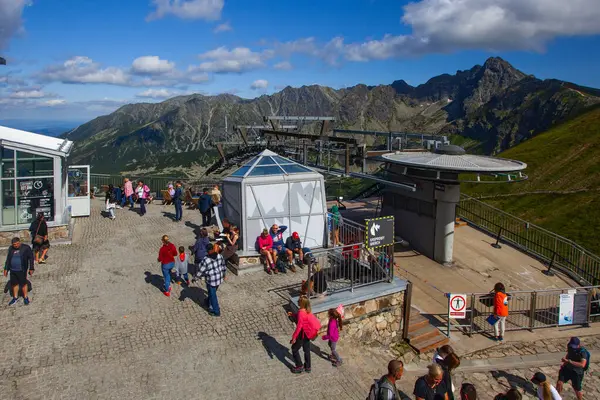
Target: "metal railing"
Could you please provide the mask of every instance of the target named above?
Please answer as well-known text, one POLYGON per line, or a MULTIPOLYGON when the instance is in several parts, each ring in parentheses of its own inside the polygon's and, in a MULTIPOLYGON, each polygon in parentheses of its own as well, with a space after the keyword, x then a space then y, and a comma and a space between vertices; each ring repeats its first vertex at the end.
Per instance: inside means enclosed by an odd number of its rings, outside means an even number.
POLYGON ((312 252, 307 270, 307 278, 302 284, 302 292, 307 294, 311 298, 323 296, 343 291, 352 291, 356 288, 382 282, 390 282, 393 278, 393 263, 387 251, 377 251, 366 249, 363 243, 356 243, 312 252))
POLYGON ((365 236, 366 228, 365 226, 346 218, 344 218, 340 215, 334 215, 328 211, 327 217, 328 225, 328 230, 330 234, 329 240, 331 245, 336 246, 341 244, 356 243, 365 243, 365 236))
MULTIPOLYGON (((216 180, 202 180, 178 177, 148 176, 140 176, 126 175, 132 182, 136 182, 139 180, 143 180, 146 185, 150 188, 151 192, 155 194, 155 199, 162 199, 162 195, 161 191, 167 189, 169 184, 174 184, 178 179, 182 182, 186 188, 192 188, 199 192, 202 188, 211 186, 220 182, 216 180)), ((124 175, 115 175, 90 173, 90 184, 94 191, 95 196, 104 192, 103 187, 111 184, 115 186, 115 187, 123 184, 124 175)))
POLYGON ((600 283, 600 257, 594 254, 570 240, 505 212, 469 196, 462 194, 456 212, 458 217, 480 229, 497 237, 497 242, 501 241, 511 244, 522 251, 550 264, 550 268, 556 268, 587 284, 595 285, 600 283))
MULTIPOLYGON (((509 314, 506 320, 506 331, 523 330, 529 330, 552 327, 563 325, 586 325, 600 318, 600 295, 599 286, 588 286, 584 287, 527 291, 518 291, 507 293, 509 314), (559 322, 560 295, 574 291, 574 312, 571 321, 559 322)), ((466 295, 466 319, 454 320, 447 315, 447 336, 451 330, 458 330, 470 336, 474 333, 485 333, 493 335, 495 327, 487 321, 488 317, 494 313, 494 293, 472 293, 466 295)))

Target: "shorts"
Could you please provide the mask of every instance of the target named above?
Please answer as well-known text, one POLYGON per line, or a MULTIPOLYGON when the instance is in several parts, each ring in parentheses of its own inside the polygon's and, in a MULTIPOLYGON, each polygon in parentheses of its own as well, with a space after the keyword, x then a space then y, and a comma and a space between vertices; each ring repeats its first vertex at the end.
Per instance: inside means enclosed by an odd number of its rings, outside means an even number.
POLYGON ((35 252, 39 252, 44 250, 49 249, 50 245, 49 241, 47 240, 40 244, 32 243, 33 251, 35 252))
POLYGON ((570 381, 575 391, 581 391, 582 389, 583 374, 580 374, 569 369, 561 368, 559 372, 559 381, 566 383, 570 381))
POLYGON ((26 273, 23 271, 10 271, 10 282, 12 286, 17 286, 15 285, 23 286, 27 284, 26 273))

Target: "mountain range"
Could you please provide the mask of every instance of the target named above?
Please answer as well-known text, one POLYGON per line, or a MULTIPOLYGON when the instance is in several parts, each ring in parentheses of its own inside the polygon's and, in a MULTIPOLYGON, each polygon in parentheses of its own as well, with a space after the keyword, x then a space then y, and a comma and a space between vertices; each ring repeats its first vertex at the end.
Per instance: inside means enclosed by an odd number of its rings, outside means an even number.
POLYGON ((541 80, 520 71, 501 58, 494 57, 468 70, 437 76, 418 86, 412 86, 400 79, 388 85, 368 86, 360 84, 349 88, 337 89, 316 85, 297 88, 288 87, 276 93, 252 99, 245 99, 229 94, 206 96, 198 94, 177 97, 158 103, 141 103, 125 105, 111 114, 99 117, 62 135, 76 142, 71 162, 91 164, 95 171, 104 172, 130 171, 160 173, 200 173, 216 156, 213 143, 228 139, 225 123, 241 125, 262 124, 263 116, 277 115, 300 116, 335 116, 335 128, 345 129, 395 131, 448 135, 472 146, 469 150, 486 154, 495 154, 524 141, 558 123, 570 119, 600 101, 600 90, 552 79, 541 80))

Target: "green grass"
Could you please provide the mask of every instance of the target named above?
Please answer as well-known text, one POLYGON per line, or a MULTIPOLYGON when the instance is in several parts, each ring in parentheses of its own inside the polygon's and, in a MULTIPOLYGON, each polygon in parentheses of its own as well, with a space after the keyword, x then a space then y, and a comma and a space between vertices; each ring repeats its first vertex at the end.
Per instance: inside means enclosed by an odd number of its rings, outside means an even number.
POLYGON ((501 157, 522 161, 528 164, 526 172, 529 177, 528 181, 509 184, 462 184, 462 192, 476 197, 483 197, 484 201, 514 215, 575 241, 596 254, 600 253, 600 205, 600 107, 595 107, 589 111, 500 154, 501 157), (540 194, 530 193, 536 191, 551 191, 556 192, 551 194, 540 194), (584 190, 578 193, 560 193, 574 190, 584 190), (511 197, 494 197, 511 193, 511 197))

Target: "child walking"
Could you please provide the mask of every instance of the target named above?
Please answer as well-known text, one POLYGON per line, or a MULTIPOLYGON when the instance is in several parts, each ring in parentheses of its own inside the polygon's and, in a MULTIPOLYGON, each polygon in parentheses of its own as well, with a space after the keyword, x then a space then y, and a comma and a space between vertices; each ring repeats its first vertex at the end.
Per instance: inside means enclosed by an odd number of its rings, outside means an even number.
POLYGON ((322 336, 322 340, 328 340, 328 344, 331 350, 331 354, 329 357, 331 361, 333 366, 338 367, 342 365, 342 360, 336 350, 336 346, 339 339, 339 332, 342 328, 342 321, 343 307, 339 306, 338 309, 329 309, 328 314, 329 319, 327 333, 326 335, 322 336))
POLYGON ((188 272, 189 254, 186 253, 183 245, 178 248, 179 254, 175 259, 175 263, 174 263, 176 279, 177 284, 181 285, 181 278, 183 278, 189 287, 190 283, 188 272))

